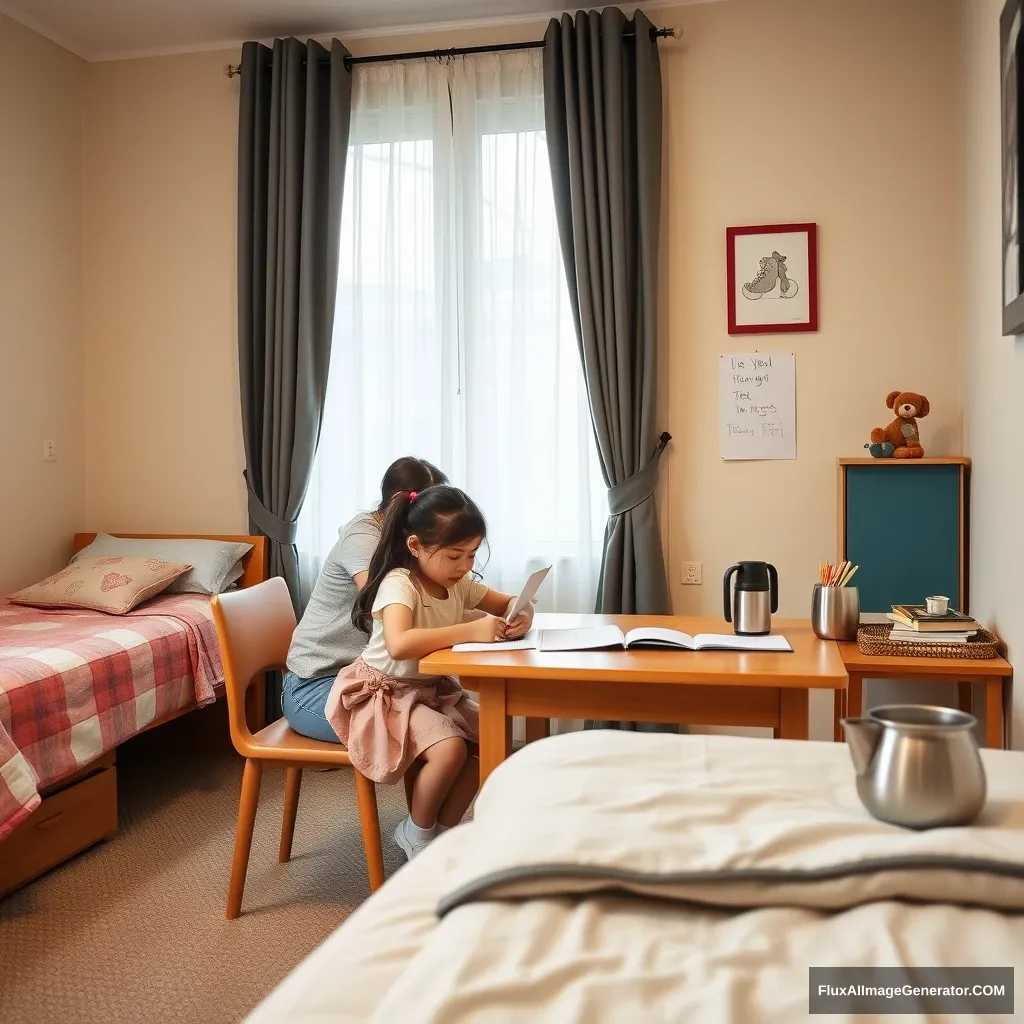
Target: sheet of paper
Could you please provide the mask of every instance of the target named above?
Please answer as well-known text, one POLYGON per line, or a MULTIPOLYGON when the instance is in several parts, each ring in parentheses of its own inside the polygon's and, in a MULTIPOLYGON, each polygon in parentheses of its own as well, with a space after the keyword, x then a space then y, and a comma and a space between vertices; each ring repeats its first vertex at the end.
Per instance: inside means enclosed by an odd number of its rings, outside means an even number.
POLYGON ((745 651, 787 652, 793 649, 785 637, 775 634, 767 636, 742 636, 731 634, 702 634, 695 637, 695 641, 699 649, 707 649, 718 648, 745 651))
POLYGON ((615 625, 602 625, 588 628, 568 629, 549 629, 541 631, 539 651, 548 652, 603 649, 608 647, 623 646, 623 633, 615 625))
POLYGON ((627 644, 659 643, 687 649, 692 648, 693 638, 682 632, 662 627, 650 626, 652 627, 638 627, 630 631, 626 635, 627 644))
POLYGON ((720 356, 719 373, 719 425, 721 456, 723 460, 787 460, 796 458, 796 412, 795 357, 792 353, 739 353, 720 356))
POLYGON ((518 651, 537 649, 539 640, 539 630, 529 630, 526 635, 518 640, 487 643, 468 642, 454 645, 452 649, 455 653, 518 651))
POLYGON ((533 573, 528 579, 511 610, 505 619, 506 624, 510 623, 530 604, 550 570, 551 566, 547 566, 533 573))

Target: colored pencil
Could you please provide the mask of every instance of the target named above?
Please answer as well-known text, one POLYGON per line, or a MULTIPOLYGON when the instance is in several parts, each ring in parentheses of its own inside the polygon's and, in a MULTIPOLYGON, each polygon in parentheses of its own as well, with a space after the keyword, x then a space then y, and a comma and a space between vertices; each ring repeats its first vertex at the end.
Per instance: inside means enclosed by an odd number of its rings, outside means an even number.
POLYGON ((819 578, 823 587, 845 587, 859 567, 846 560, 835 564, 819 561, 818 566, 819 578))

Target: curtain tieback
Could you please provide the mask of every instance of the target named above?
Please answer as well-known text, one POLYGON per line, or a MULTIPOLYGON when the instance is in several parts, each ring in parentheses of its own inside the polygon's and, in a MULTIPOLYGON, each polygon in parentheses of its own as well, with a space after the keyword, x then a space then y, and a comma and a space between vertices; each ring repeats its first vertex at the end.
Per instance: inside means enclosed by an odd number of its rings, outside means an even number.
POLYGON ((274 542, 284 545, 290 545, 295 543, 297 532, 297 521, 284 519, 271 512, 249 486, 246 474, 242 475, 246 477, 248 500, 248 513, 251 520, 261 532, 274 542))
POLYGON ((618 516, 636 507, 654 495, 657 482, 659 458, 672 437, 669 433, 664 432, 660 435, 658 447, 646 465, 624 481, 609 488, 607 492, 610 516, 618 516))

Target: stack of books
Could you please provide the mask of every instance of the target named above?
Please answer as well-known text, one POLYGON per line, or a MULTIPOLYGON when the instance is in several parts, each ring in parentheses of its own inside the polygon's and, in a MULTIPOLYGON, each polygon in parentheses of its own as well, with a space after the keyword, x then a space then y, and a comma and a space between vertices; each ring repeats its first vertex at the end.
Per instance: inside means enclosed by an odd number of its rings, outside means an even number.
POLYGON ((943 615, 929 614, 925 605, 892 605, 892 612, 886 616, 894 622, 890 632, 890 640, 909 643, 967 643, 971 637, 977 634, 979 627, 977 621, 967 615, 950 607, 943 615))

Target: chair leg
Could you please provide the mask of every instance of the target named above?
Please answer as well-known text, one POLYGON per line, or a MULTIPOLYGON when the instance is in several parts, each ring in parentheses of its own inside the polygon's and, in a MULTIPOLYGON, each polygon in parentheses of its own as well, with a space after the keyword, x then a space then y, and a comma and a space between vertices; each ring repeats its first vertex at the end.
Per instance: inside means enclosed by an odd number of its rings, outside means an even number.
POLYGON ((279 863, 285 863, 290 860, 292 847, 293 837, 302 778, 302 769, 298 767, 289 767, 286 771, 286 780, 283 817, 279 851, 279 863))
POLYGON ((357 798, 364 848, 367 864, 370 892, 376 891, 384 883, 384 872, 378 811, 374 783, 354 769, 357 798))
POLYGON ((239 915, 241 906, 259 796, 263 765, 259 760, 247 759, 244 768, 236 832, 235 846, 229 888, 226 915, 227 919, 236 919, 239 915))

